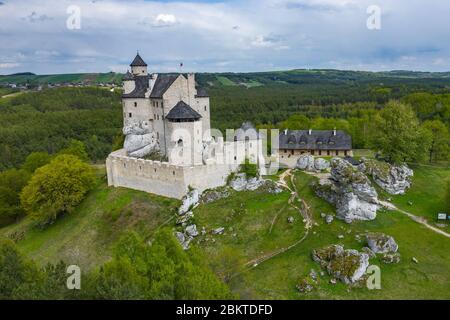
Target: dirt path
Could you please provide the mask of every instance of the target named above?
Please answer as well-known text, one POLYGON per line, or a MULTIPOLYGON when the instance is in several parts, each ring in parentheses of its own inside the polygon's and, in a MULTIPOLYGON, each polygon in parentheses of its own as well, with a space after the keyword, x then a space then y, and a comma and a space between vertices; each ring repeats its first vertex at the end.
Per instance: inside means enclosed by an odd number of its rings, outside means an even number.
MULTIPOLYGON (((256 258, 249 261, 245 264, 248 268, 242 272, 248 271, 256 267, 260 264, 281 254, 295 247, 304 241, 308 237, 310 229, 312 228, 313 224, 312 214, 310 212, 310 208, 304 200, 300 198, 296 186, 295 181, 295 177, 292 173, 291 168, 282 173, 276 184, 290 191, 291 195, 288 201, 288 204, 297 210, 303 218, 305 225, 305 233, 299 240, 292 244, 287 247, 280 248, 272 252, 266 254, 262 256, 256 258), (295 204, 296 200, 302 204, 301 208, 295 204), (286 181, 288 177, 290 182, 291 181, 292 189, 286 181)), ((273 221, 269 232, 272 230, 274 224, 279 213, 278 212, 273 221)))
POLYGON ((431 230, 448 238, 450 238, 450 234, 440 229, 429 224, 425 218, 417 216, 411 213, 398 208, 398 207, 393 204, 389 202, 383 201, 379 201, 380 204, 388 209, 400 212, 400 213, 404 214, 410 218, 414 221, 420 224, 421 224, 431 230))

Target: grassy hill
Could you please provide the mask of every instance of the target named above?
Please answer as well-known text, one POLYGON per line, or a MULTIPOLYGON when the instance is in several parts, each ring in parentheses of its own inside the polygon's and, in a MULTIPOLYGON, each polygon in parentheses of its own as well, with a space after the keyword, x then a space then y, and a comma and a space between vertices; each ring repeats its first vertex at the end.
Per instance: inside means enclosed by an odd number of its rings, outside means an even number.
POLYGON ((0 76, 0 84, 12 83, 19 84, 32 84, 36 85, 49 84, 77 83, 88 83, 92 84, 105 83, 113 83, 120 84, 123 75, 118 73, 108 72, 110 73, 89 73, 67 74, 41 75, 30 74, 30 73, 0 76))
MULTIPOLYGON (((354 223, 349 225, 337 220, 328 226, 321 217, 321 213, 333 213, 334 209, 329 204, 315 196, 309 184, 316 178, 301 172, 296 172, 294 182, 301 198, 308 204, 316 225, 303 242, 283 253, 256 266, 245 264, 296 242, 305 235, 304 224, 298 212, 288 205, 289 193, 272 194, 262 190, 248 192, 232 193, 228 198, 201 205, 194 210, 194 221, 200 231, 204 226, 208 232, 219 227, 225 227, 224 235, 200 235, 195 242, 211 257, 209 262, 218 275, 223 277, 227 272, 236 275, 228 282, 233 291, 245 299, 450 299, 450 255, 450 240, 429 230, 402 214, 395 212, 381 212, 375 221, 354 223), (381 267, 382 289, 371 291, 365 288, 350 288, 340 283, 332 285, 328 275, 319 276, 319 284, 312 293, 305 295, 299 294, 295 287, 299 280, 313 269, 319 272, 321 268, 311 260, 311 250, 340 242, 347 248, 361 249, 365 244, 356 240, 354 236, 369 231, 379 231, 393 236, 397 241, 402 258, 400 264, 388 265, 372 258, 371 263, 381 267), (289 216, 296 218, 293 224, 286 222, 289 216), (418 265, 412 261, 413 256, 419 260, 418 265), (344 235, 344 239, 338 239, 338 235, 344 235)), ((103 180, 73 214, 64 217, 45 230, 33 229, 27 219, 17 224, 0 230, 0 235, 15 239, 20 249, 41 264, 62 260, 90 269, 110 258, 111 248, 122 233, 127 230, 135 230, 150 239, 155 230, 164 225, 176 228, 174 218, 179 201, 121 188, 108 188, 102 171, 103 180)), ((404 198, 414 197, 428 177, 439 177, 428 182, 427 194, 431 199, 417 204, 417 211, 421 206, 430 208, 432 201, 436 209, 443 205, 438 187, 440 180, 450 179, 450 169, 438 169, 431 167, 423 167, 417 171, 413 189, 404 198)))

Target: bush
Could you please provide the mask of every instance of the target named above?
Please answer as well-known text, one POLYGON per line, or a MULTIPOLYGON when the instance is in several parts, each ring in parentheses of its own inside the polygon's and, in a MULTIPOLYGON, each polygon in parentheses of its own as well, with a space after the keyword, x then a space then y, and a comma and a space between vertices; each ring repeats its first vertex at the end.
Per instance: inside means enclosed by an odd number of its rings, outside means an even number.
POLYGON ((45 225, 55 220, 61 213, 70 213, 84 198, 86 194, 95 185, 95 174, 93 168, 76 157, 71 155, 60 155, 53 160, 48 164, 36 170, 28 185, 24 188, 21 194, 21 203, 23 207, 29 215, 35 218, 38 224, 45 225))
POLYGON ((258 177, 259 177, 259 169, 257 164, 251 164, 249 160, 247 158, 244 163, 240 166, 239 172, 244 173, 246 174, 247 178, 258 177))

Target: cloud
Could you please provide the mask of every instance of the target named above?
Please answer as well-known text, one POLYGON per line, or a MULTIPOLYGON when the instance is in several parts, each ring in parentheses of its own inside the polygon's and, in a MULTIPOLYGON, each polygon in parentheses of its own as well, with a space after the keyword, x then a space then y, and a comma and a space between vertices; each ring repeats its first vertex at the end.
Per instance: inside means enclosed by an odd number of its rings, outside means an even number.
POLYGON ((18 63, 0 63, 0 69, 9 69, 14 68, 20 66, 20 64, 18 63))
POLYGON ((31 23, 42 22, 49 20, 50 20, 54 19, 44 14, 40 15, 33 11, 32 13, 25 17, 23 17, 23 21, 24 20, 31 22, 31 23))
POLYGON ((160 14, 154 19, 153 26, 156 27, 169 27, 174 25, 178 23, 177 19, 174 15, 170 14, 160 14))
POLYGON ((27 71, 38 73, 68 73, 83 69, 92 72, 106 72, 112 69, 119 70, 130 63, 138 49, 152 72, 176 70, 180 61, 184 61, 186 71, 259 71, 301 68, 330 68, 376 70, 394 69, 435 70, 450 70, 450 44, 448 40, 450 1, 429 0, 424 7, 422 0, 377 0, 377 4, 382 8, 381 30, 374 32, 367 29, 366 22, 368 16, 366 9, 374 0, 292 0, 202 1, 198 0, 182 1, 105 0, 101 1, 76 0, 82 11, 82 29, 69 31, 66 26, 67 15, 66 10, 71 0, 0 0, 6 4, 0 8, 0 41, 9 45, 0 47, 0 63, 21 63, 13 68, 14 72, 27 71))

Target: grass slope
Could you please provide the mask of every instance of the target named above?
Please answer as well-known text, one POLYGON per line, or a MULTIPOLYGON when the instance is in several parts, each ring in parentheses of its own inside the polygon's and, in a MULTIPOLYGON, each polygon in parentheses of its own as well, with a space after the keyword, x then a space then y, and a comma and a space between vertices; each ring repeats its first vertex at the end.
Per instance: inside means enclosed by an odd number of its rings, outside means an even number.
MULTIPOLYGON (((231 280, 230 284, 235 292, 248 299, 450 299, 450 276, 447 271, 450 267, 450 240, 432 232, 399 213, 380 213, 375 221, 355 223, 351 225, 336 220, 330 225, 326 225, 320 216, 320 212, 331 213, 335 210, 327 203, 315 196, 309 185, 315 178, 299 172, 296 175, 296 183, 301 197, 310 205, 315 220, 319 225, 313 229, 306 241, 291 250, 261 264, 255 268, 231 280), (394 236, 400 247, 402 261, 396 265, 386 265, 373 258, 370 263, 380 266, 382 273, 382 290, 370 291, 366 288, 350 289, 340 283, 333 285, 329 283, 330 278, 326 275, 320 278, 318 289, 307 295, 300 295, 295 288, 298 280, 309 273, 311 269, 320 270, 319 266, 310 259, 312 249, 342 242, 348 248, 360 249, 365 245, 356 241, 355 235, 366 231, 379 231, 394 236), (412 263, 412 257, 419 259, 419 264, 412 263), (338 239, 338 235, 345 235, 343 240, 338 239)), ((228 199, 202 206, 195 211, 196 221, 202 226, 212 227, 223 226, 233 229, 238 236, 233 238, 232 231, 217 237, 215 243, 204 241, 199 244, 210 253, 212 261, 219 253, 230 247, 241 253, 249 260, 294 242, 303 235, 303 223, 297 212, 282 208, 287 197, 285 193, 278 195, 265 195, 248 192, 235 195, 228 199), (281 213, 274 226, 273 232, 269 233, 272 219, 281 208, 281 213), (296 218, 293 225, 287 224, 287 218, 290 214, 296 218), (239 216, 232 213, 238 210, 242 212, 239 216), (240 208, 244 202, 244 212, 240 208)))
MULTIPOLYGON (((450 299, 450 240, 429 230, 400 213, 392 212, 380 212, 376 220, 368 222, 360 222, 349 225, 337 220, 327 226, 319 214, 335 212, 333 207, 313 194, 310 184, 315 178, 297 171, 295 182, 301 198, 307 202, 318 225, 313 228, 306 240, 290 250, 264 262, 250 270, 246 270, 230 280, 231 289, 243 299, 450 299), (400 264, 387 265, 374 258, 370 262, 381 267, 382 290, 369 291, 365 288, 350 288, 340 283, 332 286, 329 275, 321 276, 316 290, 303 296, 295 290, 299 279, 307 275, 311 269, 320 270, 319 266, 311 260, 311 250, 340 242, 347 248, 361 249, 365 244, 356 240, 355 235, 368 231, 379 231, 393 236, 398 243, 402 257, 400 264), (420 263, 414 264, 411 257, 416 257, 420 263), (338 235, 344 235, 344 239, 338 239, 338 235)), ((42 264, 62 260, 90 269, 107 260, 115 241, 125 230, 132 229, 150 237, 154 231, 162 225, 176 225, 172 219, 179 201, 121 188, 108 188, 103 181, 87 198, 73 214, 64 217, 45 230, 32 229, 28 220, 7 228, 0 229, 0 235, 16 238, 19 249, 42 264)), ((195 241, 209 256, 211 265, 226 264, 222 254, 229 252, 238 257, 241 264, 288 246, 305 235, 304 225, 298 212, 287 205, 289 193, 271 194, 261 190, 249 192, 232 193, 230 197, 196 207, 194 221, 199 231, 204 227, 209 231, 221 227, 225 228, 224 235, 200 235, 195 241), (296 218, 293 224, 286 222, 289 216, 296 218)), ((433 174, 441 174, 434 168, 424 170, 424 178, 433 174)), ((429 196, 434 196, 440 191, 431 187, 429 196)), ((419 169, 416 176, 420 188, 421 173, 419 169)), ((431 202, 424 201, 423 207, 431 206, 431 202)), ((413 187, 411 196, 418 192, 413 187)))
POLYGON ((56 262, 63 260, 69 264, 76 264, 85 270, 99 265, 109 259, 112 246, 122 233, 131 229, 139 232, 145 236, 150 236, 154 231, 173 217, 174 211, 179 204, 178 200, 173 200, 123 188, 109 188, 103 181, 96 189, 92 191, 79 207, 72 214, 64 216, 55 223, 44 230, 33 228, 30 221, 26 219, 20 223, 7 228, 0 229, 0 236, 6 236, 17 240, 17 244, 20 250, 39 263, 43 265, 49 262, 56 262))

